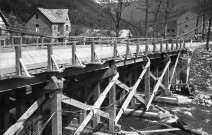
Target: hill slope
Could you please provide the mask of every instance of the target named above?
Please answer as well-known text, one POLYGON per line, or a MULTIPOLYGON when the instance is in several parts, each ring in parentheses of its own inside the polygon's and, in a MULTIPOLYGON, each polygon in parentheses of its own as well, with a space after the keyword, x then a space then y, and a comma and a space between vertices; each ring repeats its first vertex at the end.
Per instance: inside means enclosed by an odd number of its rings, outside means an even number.
POLYGON ((74 24, 86 26, 92 28, 107 27, 107 24, 104 23, 106 19, 110 20, 107 16, 103 14, 100 6, 96 3, 95 3, 91 0, 0 0, 0 6, 1 10, 10 13, 12 12, 16 17, 17 15, 19 22, 24 22, 29 16, 37 7, 50 8, 65 8, 69 9, 69 14, 72 24, 74 24))

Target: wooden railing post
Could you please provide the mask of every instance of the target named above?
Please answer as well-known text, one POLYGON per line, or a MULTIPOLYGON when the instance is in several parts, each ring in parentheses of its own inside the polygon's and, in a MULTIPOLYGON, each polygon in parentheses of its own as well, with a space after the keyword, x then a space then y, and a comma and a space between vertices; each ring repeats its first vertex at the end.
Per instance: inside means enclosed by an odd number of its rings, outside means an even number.
POLYGON ((139 39, 137 40, 136 49, 136 55, 138 58, 139 52, 139 39))
MULTIPOLYGON (((22 49, 21 44, 22 46, 22 40, 20 40, 20 46, 15 46, 15 50, 16 62, 16 74, 17 76, 21 76, 22 72, 22 70, 21 65, 19 60, 20 60, 21 57, 22 59, 22 49)), ((13 46, 14 44, 14 39, 12 36, 11 40, 12 38, 12 42, 11 42, 13 46)))
POLYGON ((52 43, 48 44, 47 48, 48 60, 48 70, 52 70, 53 69, 52 65, 52 61, 51 57, 53 53, 52 45, 53 43, 53 38, 51 38, 51 42, 52 43))
POLYGON ((76 41, 74 41, 72 45, 72 65, 76 65, 76 41))
POLYGON ((166 52, 168 52, 169 51, 169 47, 168 42, 169 42, 167 38, 165 44, 166 42, 166 52))
POLYGON ((178 52, 178 39, 176 39, 176 49, 178 52))
POLYGON ((41 49, 44 45, 44 37, 41 37, 41 49))
POLYGON ((154 42, 156 42, 153 38, 153 44, 152 42, 153 46, 153 53, 157 52, 156 51, 156 43, 154 42))
POLYGON ((129 55, 129 50, 130 52, 129 46, 129 42, 130 42, 128 38, 126 46, 126 59, 129 55))
POLYGON ((163 39, 161 39, 160 44, 160 52, 163 52, 163 39))
POLYGON ((148 50, 149 50, 148 46, 148 42, 146 40, 145 50, 145 54, 148 54, 148 50))
POLYGON ((171 51, 175 50, 174 49, 174 41, 175 40, 171 39, 171 51))
POLYGON ((116 58, 117 58, 117 41, 115 39, 113 45, 114 43, 113 47, 114 45, 113 49, 114 47, 113 52, 113 57, 116 58))
POLYGON ((93 42, 95 42, 93 38, 92 40, 91 47, 91 62, 95 62, 95 43, 93 42))
POLYGON ((183 41, 183 49, 187 48, 186 47, 186 44, 184 39, 183 41))

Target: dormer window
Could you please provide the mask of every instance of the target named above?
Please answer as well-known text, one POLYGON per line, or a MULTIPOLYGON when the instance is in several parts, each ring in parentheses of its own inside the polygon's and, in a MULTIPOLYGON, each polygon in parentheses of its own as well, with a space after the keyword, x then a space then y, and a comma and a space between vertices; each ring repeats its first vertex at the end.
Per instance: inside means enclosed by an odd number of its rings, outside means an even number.
POLYGON ((66 18, 66 21, 68 21, 68 18, 66 18))
POLYGON ((188 17, 186 17, 186 20, 188 20, 188 17))
POLYGON ((36 21, 38 18, 38 14, 36 14, 36 21))

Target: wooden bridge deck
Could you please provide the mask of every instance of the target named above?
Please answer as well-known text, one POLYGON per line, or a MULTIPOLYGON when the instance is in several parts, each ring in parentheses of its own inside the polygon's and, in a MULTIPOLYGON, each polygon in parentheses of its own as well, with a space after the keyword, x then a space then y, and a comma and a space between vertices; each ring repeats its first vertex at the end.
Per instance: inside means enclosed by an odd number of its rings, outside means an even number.
MULTIPOLYGON (((24 63, 29 71, 34 69, 45 68, 47 67, 48 56, 47 52, 47 48, 39 49, 39 47, 28 47, 28 49, 24 48, 22 50, 22 58, 24 63)), ((14 47, 13 49, 1 48, 0 59, 0 76, 4 76, 6 74, 10 74, 15 72, 16 63, 14 47)), ((53 46, 53 54, 56 61, 58 65, 71 65, 72 63, 72 59, 71 61, 72 55, 72 47, 70 46, 53 46)), ((109 45, 95 45, 95 51, 100 59, 111 59, 113 56, 113 46, 109 45)), ((89 45, 77 45, 77 47, 76 51, 79 57, 83 63, 89 63, 91 60, 91 46, 89 45)), ((121 55, 126 55, 126 45, 124 44, 117 44, 117 49, 121 55)), ((186 43, 186 47, 194 47, 196 48, 197 46, 204 45, 204 43, 191 43, 186 43)), ((130 45, 129 48, 130 46, 131 53, 136 53, 136 45, 130 45)), ((149 53, 153 51, 153 45, 148 45, 149 49, 149 53)), ((145 45, 139 45, 140 48, 144 53, 145 49, 145 45)), ((163 51, 165 51, 165 44, 163 44, 163 51)), ((160 46, 158 43, 157 45, 156 45, 159 50, 160 46)), ((168 44, 169 48, 171 48, 171 44, 168 44)), ((176 44, 174 44, 174 48, 176 48, 176 44)))

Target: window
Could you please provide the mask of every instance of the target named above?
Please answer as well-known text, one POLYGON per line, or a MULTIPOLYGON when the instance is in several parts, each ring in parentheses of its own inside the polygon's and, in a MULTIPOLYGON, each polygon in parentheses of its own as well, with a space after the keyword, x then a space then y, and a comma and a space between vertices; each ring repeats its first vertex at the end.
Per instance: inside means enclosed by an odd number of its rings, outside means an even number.
POLYGON ((185 25, 186 29, 188 26, 189 25, 185 25))
POLYGON ((175 32, 175 29, 171 29, 171 32, 175 32))
POLYGON ((66 31, 69 31, 69 27, 70 26, 66 25, 66 31))
POLYGON ((38 14, 36 14, 36 21, 38 18, 38 14))
POLYGON ((68 18, 66 18, 66 21, 68 21, 68 18))
POLYGON ((170 32, 170 29, 167 29, 167 32, 170 32))
POLYGON ((54 30, 56 30, 56 25, 54 25, 54 30))
POLYGON ((186 20, 188 20, 188 17, 186 17, 186 20))
POLYGON ((36 28, 35 31, 38 32, 39 32, 39 24, 36 24, 36 28))

